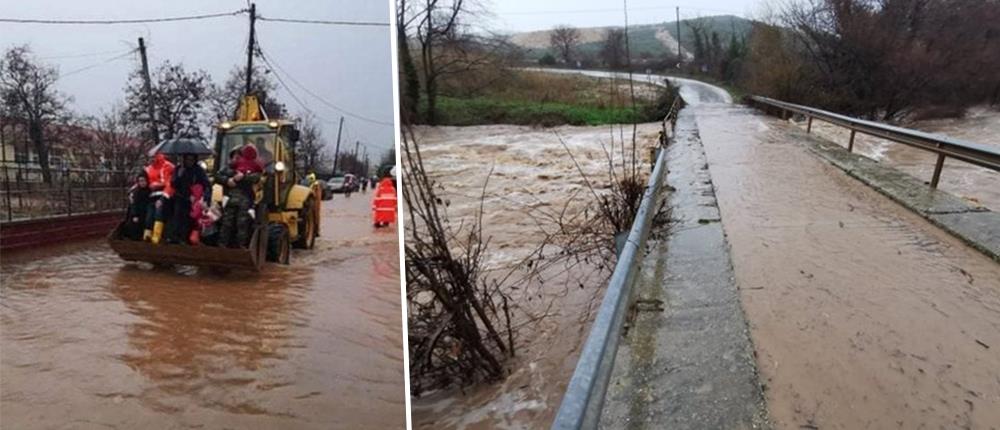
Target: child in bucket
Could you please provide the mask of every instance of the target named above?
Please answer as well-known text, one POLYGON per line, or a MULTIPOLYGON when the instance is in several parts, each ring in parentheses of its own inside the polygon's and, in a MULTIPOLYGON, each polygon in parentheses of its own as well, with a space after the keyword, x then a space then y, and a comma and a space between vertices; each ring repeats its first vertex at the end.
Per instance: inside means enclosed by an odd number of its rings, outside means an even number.
POLYGON ((190 193, 191 209, 189 215, 192 221, 191 231, 188 238, 188 242, 192 245, 201 245, 203 236, 212 236, 214 224, 219 217, 213 215, 212 208, 205 204, 204 195, 204 185, 197 183, 191 186, 190 193))
POLYGON ((249 241, 253 214, 252 210, 255 192, 253 187, 260 179, 263 169, 257 158, 257 151, 255 147, 248 144, 231 153, 231 163, 216 176, 216 183, 223 185, 227 199, 224 207, 219 236, 219 246, 232 247, 244 247, 249 241))
POLYGON ((144 170, 135 177, 136 182, 130 189, 128 194, 129 202, 125 224, 123 231, 124 236, 132 240, 142 240, 144 228, 146 223, 146 216, 150 203, 150 195, 151 191, 149 187, 148 178, 144 170))

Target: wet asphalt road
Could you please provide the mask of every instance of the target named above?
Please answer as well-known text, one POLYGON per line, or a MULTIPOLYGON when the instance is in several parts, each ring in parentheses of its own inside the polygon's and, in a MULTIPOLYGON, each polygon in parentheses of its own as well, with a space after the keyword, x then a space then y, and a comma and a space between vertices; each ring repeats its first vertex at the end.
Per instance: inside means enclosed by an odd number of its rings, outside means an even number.
POLYGON ((0 418, 3 429, 98 429, 271 428, 275 429, 402 428, 405 424, 398 241, 395 228, 375 230, 370 224, 370 193, 324 202, 323 234, 312 251, 294 250, 290 266, 268 265, 260 275, 233 273, 223 276, 199 272, 191 268, 163 269, 120 261, 101 240, 3 256, 0 319, 2 325, 0 359, 0 418))

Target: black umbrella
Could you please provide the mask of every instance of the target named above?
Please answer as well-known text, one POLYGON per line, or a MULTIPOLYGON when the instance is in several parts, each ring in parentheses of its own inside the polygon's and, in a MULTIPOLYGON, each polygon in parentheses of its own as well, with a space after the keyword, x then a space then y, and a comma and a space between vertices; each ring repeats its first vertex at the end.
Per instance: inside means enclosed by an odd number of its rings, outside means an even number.
POLYGON ((165 140, 150 150, 148 154, 151 156, 157 153, 162 153, 166 155, 175 155, 192 154, 202 156, 211 156, 213 152, 204 141, 198 139, 188 138, 173 139, 165 140))

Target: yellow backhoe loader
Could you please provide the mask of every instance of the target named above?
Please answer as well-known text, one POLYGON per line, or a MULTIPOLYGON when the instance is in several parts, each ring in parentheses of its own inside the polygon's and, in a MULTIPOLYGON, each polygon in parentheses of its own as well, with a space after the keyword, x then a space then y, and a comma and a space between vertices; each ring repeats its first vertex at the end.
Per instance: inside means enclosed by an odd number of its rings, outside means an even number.
MULTIPOLYGON (((299 132, 292 121, 266 118, 256 97, 249 95, 243 97, 235 120, 224 122, 217 126, 213 158, 206 160, 207 173, 211 176, 229 163, 228 155, 231 151, 249 143, 254 145, 264 166, 264 173, 256 188, 254 224, 249 246, 245 248, 227 248, 203 245, 195 246, 184 244, 154 244, 142 241, 130 240, 122 236, 124 223, 109 234, 110 247, 124 260, 149 262, 160 265, 178 264, 230 269, 247 269, 259 271, 265 260, 285 264, 289 263, 291 247, 311 249, 320 231, 320 208, 322 191, 318 182, 300 185, 295 168, 295 147, 299 137, 299 132)), ((213 202, 222 202, 223 188, 214 184, 211 198, 213 202)))

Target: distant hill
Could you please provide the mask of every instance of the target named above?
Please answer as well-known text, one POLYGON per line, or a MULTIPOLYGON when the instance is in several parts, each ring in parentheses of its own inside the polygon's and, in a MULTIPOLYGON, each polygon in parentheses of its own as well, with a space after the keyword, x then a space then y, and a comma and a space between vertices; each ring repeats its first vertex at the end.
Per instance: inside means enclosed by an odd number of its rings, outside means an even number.
MULTIPOLYGON (((753 21, 732 15, 721 15, 685 20, 681 20, 681 49, 685 57, 691 58, 694 47, 694 36, 690 26, 700 26, 709 34, 716 32, 723 44, 727 44, 734 33, 737 38, 746 38, 751 30, 753 21)), ((656 56, 667 53, 677 54, 677 29, 676 20, 663 23, 631 26, 629 30, 629 42, 634 57, 647 53, 656 56)), ((551 29, 511 34, 511 42, 525 49, 528 58, 537 59, 550 52, 549 41, 551 29)), ((577 28, 581 33, 581 42, 577 50, 589 54, 598 52, 607 30, 621 27, 621 26, 577 28)))

